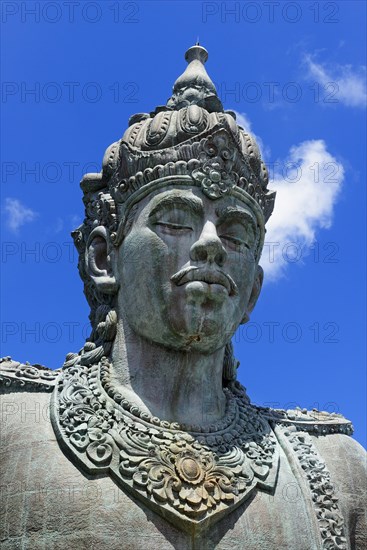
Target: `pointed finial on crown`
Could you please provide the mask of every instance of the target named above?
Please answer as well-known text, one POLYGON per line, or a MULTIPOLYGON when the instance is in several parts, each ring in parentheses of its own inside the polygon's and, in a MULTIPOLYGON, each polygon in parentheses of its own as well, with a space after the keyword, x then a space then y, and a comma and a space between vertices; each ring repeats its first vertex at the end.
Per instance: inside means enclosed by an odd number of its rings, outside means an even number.
POLYGON ((167 103, 167 106, 175 110, 191 105, 197 105, 203 107, 209 112, 223 112, 223 106, 217 94, 216 89, 207 72, 204 65, 208 58, 208 53, 206 49, 199 45, 197 40, 197 44, 188 49, 185 54, 185 58, 188 63, 186 70, 176 81, 173 88, 173 94, 167 103))
MULTIPOLYGON (((201 64, 207 63, 206 62, 208 58, 208 53, 206 49, 204 47, 200 46, 198 40, 197 43, 193 46, 188 49, 185 54, 185 60, 189 63, 190 63, 195 60, 199 60, 201 64)), ((209 76, 208 76, 204 67, 201 68, 203 68, 208 79, 210 80, 209 76)), ((185 72, 186 72, 188 68, 187 68, 185 72)))

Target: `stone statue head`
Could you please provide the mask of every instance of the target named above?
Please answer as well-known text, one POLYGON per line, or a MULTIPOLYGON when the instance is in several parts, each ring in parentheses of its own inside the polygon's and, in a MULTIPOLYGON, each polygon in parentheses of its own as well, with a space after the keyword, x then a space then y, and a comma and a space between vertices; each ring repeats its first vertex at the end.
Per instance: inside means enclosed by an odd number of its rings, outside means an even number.
MULTIPOLYGON (((258 263, 264 242, 265 224, 272 212, 275 194, 267 190, 268 175, 254 138, 237 125, 234 112, 224 111, 215 89, 204 67, 208 54, 203 47, 196 45, 186 52, 188 67, 175 83, 172 96, 164 106, 157 107, 154 112, 134 115, 130 118, 129 125, 121 140, 112 144, 105 153, 101 173, 85 175, 80 185, 84 193, 85 221, 72 234, 79 253, 79 269, 91 313, 92 335, 84 347, 84 353, 97 358, 109 354, 119 320, 123 319, 135 331, 148 340, 174 349, 197 350, 207 354, 226 346, 223 374, 224 384, 235 379, 236 363, 232 355, 231 338, 240 323, 247 322, 260 292, 263 273, 258 263)), ((75 354, 68 354, 66 364, 75 360, 75 354)))

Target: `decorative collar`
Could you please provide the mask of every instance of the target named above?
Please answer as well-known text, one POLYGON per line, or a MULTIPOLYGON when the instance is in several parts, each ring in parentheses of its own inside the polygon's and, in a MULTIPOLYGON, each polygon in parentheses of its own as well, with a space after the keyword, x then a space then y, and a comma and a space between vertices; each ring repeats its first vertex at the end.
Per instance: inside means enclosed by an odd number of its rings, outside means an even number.
POLYGON ((207 527, 233 510, 257 489, 273 490, 276 484, 278 461, 277 445, 271 427, 301 485, 306 481, 319 527, 320 547, 332 550, 346 550, 348 546, 344 519, 330 473, 309 436, 340 433, 351 434, 354 428, 342 415, 314 410, 298 409, 285 411, 250 405, 244 390, 239 386, 226 390, 227 404, 225 417, 219 422, 203 429, 198 426, 187 426, 166 422, 142 412, 123 397, 111 383, 108 362, 104 357, 98 365, 65 365, 62 371, 53 371, 39 364, 20 363, 4 356, 0 361, 0 391, 52 391, 55 387, 51 417, 58 440, 70 459, 85 471, 92 474, 109 473, 116 483, 125 488, 167 519, 191 533, 207 527))
POLYGON ((99 364, 86 366, 79 364, 64 370, 58 379, 53 398, 51 418, 57 437, 67 456, 83 470, 89 474, 108 473, 116 483, 144 502, 149 507, 182 529, 193 533, 214 523, 230 512, 249 497, 257 489, 274 490, 276 484, 279 460, 277 441, 268 422, 259 410, 248 404, 247 400, 241 389, 226 389, 227 407, 225 418, 219 423, 204 430, 194 426, 188 431, 178 424, 166 422, 150 416, 129 403, 119 394, 110 381, 108 360, 104 357, 99 364))

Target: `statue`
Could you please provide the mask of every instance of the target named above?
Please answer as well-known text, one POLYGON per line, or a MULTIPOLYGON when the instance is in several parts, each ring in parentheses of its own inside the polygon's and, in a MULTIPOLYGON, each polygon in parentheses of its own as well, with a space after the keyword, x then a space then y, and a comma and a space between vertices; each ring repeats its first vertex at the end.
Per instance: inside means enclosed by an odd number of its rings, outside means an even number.
POLYGON ((265 224, 273 210, 275 194, 267 189, 268 175, 254 138, 237 125, 234 112, 224 110, 204 66, 208 53, 197 44, 186 52, 187 68, 174 85, 172 97, 152 113, 132 115, 123 138, 106 149, 101 174, 87 174, 80 183, 84 193, 85 221, 72 235, 79 253, 79 268, 91 313, 92 334, 79 353, 68 353, 63 367, 56 372, 39 365, 22 364, 7 357, 1 360, 0 381, 3 390, 2 471, 7 472, 1 484, 4 548, 39 548, 178 549, 349 549, 366 547, 364 450, 351 438, 352 424, 340 415, 321 412, 276 410, 254 406, 236 378, 237 363, 230 340, 239 325, 247 322, 261 290, 263 275, 259 262, 265 235, 265 224))

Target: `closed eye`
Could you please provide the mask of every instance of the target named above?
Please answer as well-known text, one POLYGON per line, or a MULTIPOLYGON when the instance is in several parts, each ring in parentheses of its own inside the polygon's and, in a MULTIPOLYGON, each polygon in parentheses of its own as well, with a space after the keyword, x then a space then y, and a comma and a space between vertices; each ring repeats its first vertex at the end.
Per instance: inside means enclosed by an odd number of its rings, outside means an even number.
POLYGON ((155 225, 162 227, 162 228, 174 231, 192 231, 192 227, 190 226, 183 225, 169 222, 156 222, 155 225))
POLYGON ((234 244, 238 247, 243 246, 247 248, 248 249, 250 249, 250 247, 247 242, 246 242, 241 239, 228 235, 220 235, 220 238, 228 241, 234 244))

